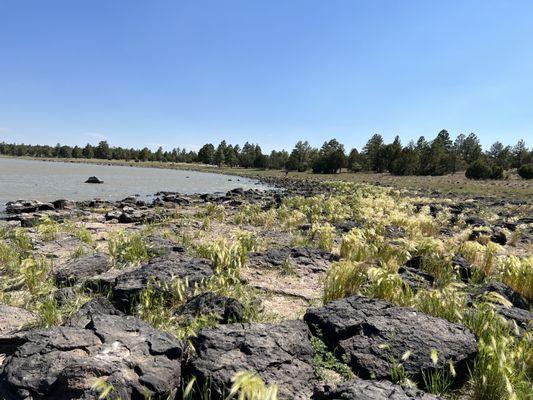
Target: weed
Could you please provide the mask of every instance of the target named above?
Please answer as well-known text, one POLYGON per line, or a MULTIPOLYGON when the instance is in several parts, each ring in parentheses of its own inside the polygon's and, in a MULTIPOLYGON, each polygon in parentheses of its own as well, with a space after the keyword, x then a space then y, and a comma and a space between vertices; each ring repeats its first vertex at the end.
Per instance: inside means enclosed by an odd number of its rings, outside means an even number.
POLYGON ((326 345, 320 337, 320 332, 317 332, 317 335, 312 337, 311 342, 314 352, 313 363, 315 374, 319 379, 324 380, 326 379, 325 371, 330 370, 334 371, 340 375, 343 379, 348 380, 353 379, 355 376, 348 365, 339 361, 332 352, 328 349, 326 345))
POLYGON ((379 268, 373 267, 368 269, 369 283, 364 292, 367 296, 386 300, 399 305, 408 305, 411 301, 414 295, 411 288, 407 285, 404 284, 401 278, 397 273, 393 273, 384 268, 379 268))
POLYGON ((363 284, 367 281, 366 266, 364 263, 343 260, 332 264, 332 265, 328 270, 324 282, 323 300, 325 304, 334 300, 350 296, 359 293, 363 284))
POLYGON ((430 393, 440 396, 448 395, 453 384, 453 380, 456 374, 454 366, 451 360, 447 363, 446 367, 439 368, 438 365, 439 356, 437 349, 431 349, 431 357, 435 370, 423 371, 422 376, 425 389, 430 393))
POLYGON ((318 247, 323 250, 330 252, 333 250, 336 229, 328 223, 321 225, 316 223, 312 225, 311 232, 311 238, 318 240, 318 247))
POLYGON ((416 385, 409 374, 405 369, 403 362, 408 360, 412 353, 408 349, 402 356, 400 361, 396 360, 395 358, 391 358, 391 380, 392 382, 403 386, 412 388, 416 387, 416 385))
POLYGON ((119 231, 108 238, 108 248, 109 252, 116 266, 120 266, 129 263, 134 264, 138 264, 149 259, 148 246, 142 233, 127 233, 124 231, 119 231))
POLYGON ((74 258, 78 258, 87 253, 87 252, 86 248, 82 245, 81 245, 77 247, 76 248, 70 255, 69 258, 74 259, 74 258))
POLYGON ((54 295, 48 295, 39 305, 37 309, 38 313, 38 326, 44 328, 50 328, 48 327, 59 325, 62 320, 61 312, 59 306, 53 296, 54 295))
POLYGON ((210 203, 209 202, 205 208, 205 215, 220 222, 224 220, 226 214, 224 205, 220 204, 210 203))
POLYGON ((53 286, 49 275, 50 267, 49 262, 43 258, 34 259, 32 258, 28 258, 22 261, 20 271, 22 280, 25 286, 31 295, 37 297, 48 294, 53 286))
POLYGON ((17 228, 11 232, 10 239, 14 242, 16 246, 22 254, 27 254, 33 250, 33 243, 26 230, 22 228, 17 228))
POLYGON ((91 233, 87 228, 82 226, 82 227, 77 228, 74 234, 75 236, 76 237, 84 243, 89 244, 93 243, 93 238, 91 233))
POLYGON ((256 374, 252 372, 243 371, 241 372, 237 372, 232 379, 232 385, 227 399, 229 399, 238 394, 239 394, 239 400, 278 400, 278 386, 275 384, 267 386, 261 378, 256 374))
POLYGON ((155 327, 159 329, 170 331, 177 325, 174 313, 176 307, 185 303, 186 299, 186 291, 189 285, 187 280, 184 281, 177 278, 173 278, 170 284, 166 283, 162 285, 154 279, 150 279, 147 283, 146 288, 140 293, 138 305, 136 305, 135 314, 155 327))
POLYGON ((498 262, 497 275, 503 282, 518 292, 531 301, 533 301, 533 257, 519 258, 515 256, 501 257, 498 262))
POLYGON ((43 240, 48 242, 57 239, 60 232, 60 225, 57 221, 53 220, 50 216, 46 215, 46 216, 41 217, 40 222, 37 229, 43 240))
POLYGON ((289 256, 283 262, 280 267, 281 269, 281 273, 282 275, 291 276, 296 276, 296 272, 292 263, 289 256))
POLYGON ((466 305, 466 297, 463 292, 458 291, 455 285, 450 285, 444 289, 428 290, 422 290, 417 293, 413 301, 414 305, 418 310, 430 315, 442 318, 452 322, 457 322, 461 321, 466 305))

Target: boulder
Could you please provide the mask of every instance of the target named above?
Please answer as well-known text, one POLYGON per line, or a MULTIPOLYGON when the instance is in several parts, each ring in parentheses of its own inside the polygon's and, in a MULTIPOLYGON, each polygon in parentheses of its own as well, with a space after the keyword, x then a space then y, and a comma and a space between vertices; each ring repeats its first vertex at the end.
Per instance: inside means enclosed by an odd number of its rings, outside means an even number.
POLYGON ((85 183, 98 184, 102 184, 105 182, 94 176, 90 176, 85 182, 85 183))
POLYGON ((51 203, 45 203, 35 200, 16 200, 18 201, 7 202, 5 208, 6 206, 6 213, 11 214, 16 214, 31 213, 39 211, 47 211, 54 210, 55 206, 51 203))
POLYGON ((107 271, 110 267, 108 256, 102 253, 95 253, 93 254, 86 254, 74 259, 70 260, 65 264, 59 267, 55 273, 56 282, 61 286, 72 286, 89 278, 107 271))
POLYGON ((312 393, 312 388, 315 381, 313 369, 313 351, 310 340, 310 333, 303 321, 285 321, 277 325, 269 324, 235 324, 225 325, 215 328, 203 329, 193 340, 196 355, 189 364, 187 373, 198 378, 201 387, 205 382, 210 382, 212 391, 213 399, 225 398, 225 393, 231 386, 231 379, 239 371, 256 372, 267 384, 278 383, 280 391, 280 399, 309 399, 312 393))
POLYGON ((202 280, 210 278, 213 274, 213 267, 211 262, 205 259, 193 258, 183 253, 175 252, 168 255, 153 259, 139 268, 120 275, 116 278, 112 288, 112 297, 114 301, 121 310, 129 310, 141 291, 147 287, 149 281, 151 280, 156 290, 164 290, 165 285, 171 287, 173 279, 178 279, 187 280, 191 291, 196 283, 200 283, 202 280))
POLYGON ((356 379, 341 383, 335 386, 325 384, 316 388, 313 396, 313 400, 436 400, 440 399, 439 397, 429 394, 417 389, 405 388, 387 381, 378 381, 364 380, 356 378, 356 379))
POLYGON ((244 307, 238 300, 224 296, 211 292, 207 292, 194 297, 178 310, 177 314, 186 317, 196 317, 202 315, 215 315, 220 322, 223 323, 242 322, 244 317, 244 307))
POLYGON ((71 287, 63 287, 58 289, 54 292, 53 297, 55 301, 59 306, 63 306, 67 304, 75 301, 77 297, 75 290, 71 287))
POLYGON ((37 322, 37 316, 34 314, 24 309, 0 304, 0 354, 5 354, 10 355, 24 342, 23 338, 25 329, 31 324, 37 322))
POLYGON ((243 188, 236 188, 227 192, 226 196, 243 196, 244 194, 245 193, 243 188))
POLYGON ((529 310, 532 304, 524 297, 519 293, 513 290, 513 289, 502 282, 496 281, 491 281, 482 285, 474 290, 472 294, 477 297, 489 292, 493 292, 497 293, 509 301, 515 307, 520 308, 525 310, 529 310))
POLYGON ((40 224, 41 214, 36 212, 36 213, 31 212, 33 213, 24 213, 12 215, 10 215, 5 219, 8 221, 17 221, 19 222, 21 227, 25 227, 27 228, 36 226, 40 224))
POLYGON ((346 221, 334 224, 334 227, 338 230, 343 233, 347 233, 353 229, 362 227, 362 223, 355 221, 348 220, 346 221))
POLYGON ((123 313, 115 308, 111 302, 106 297, 96 297, 83 305, 80 309, 66 320, 63 325, 73 327, 85 327, 90 323, 93 316, 98 314, 105 315, 110 315, 123 316, 123 313))
POLYGON ((131 223, 148 222, 153 215, 149 211, 145 210, 136 209, 131 207, 124 207, 118 219, 119 223, 131 223))
POLYGON ((398 272, 404 283, 409 286, 412 290, 417 291, 422 289, 426 289, 432 286, 434 282, 434 278, 430 275, 419 270, 415 268, 409 267, 407 265, 399 267, 398 272))
POLYGON ((80 310, 87 318, 75 319, 70 325, 32 331, 25 336, 26 342, 12 355, 5 360, 4 367, 0 377, 0 392, 10 399, 96 399, 100 394, 91 388, 99 378, 103 378, 114 387, 112 397, 127 399, 149 397, 154 398, 166 398, 181 382, 181 366, 184 349, 184 344, 170 334, 158 331, 136 317, 103 313, 98 310, 91 311, 89 305, 80 310))
POLYGON ((76 208, 76 203, 70 200, 62 199, 58 199, 51 204, 53 204, 55 209, 60 210, 71 210, 76 208))
POLYGON ((160 256, 168 254, 172 252, 176 252, 185 253, 186 251, 185 247, 169 239, 167 239, 161 236, 151 235, 146 238, 145 240, 147 244, 148 250, 151 256, 160 256))
POLYGON ((507 243, 507 238, 506 233, 499 229, 494 229, 492 235, 490 236, 490 240, 495 243, 499 244, 503 246, 507 243))
POLYGON ((498 313, 507 319, 515 322, 518 329, 519 334, 521 335, 527 331, 531 331, 533 328, 533 314, 529 310, 525 310, 517 307, 512 307, 508 308, 501 305, 496 305, 495 308, 498 313))
POLYGON ((117 220, 117 222, 122 214, 122 211, 120 210, 110 210, 112 211, 108 211, 105 215, 105 219, 106 221, 117 220))
POLYGON ((437 366, 441 366, 451 360, 455 363, 458 379, 462 380, 467 375, 467 365, 477 354, 477 343, 474 335, 466 327, 451 323, 445 320, 427 315, 410 308, 395 306, 385 301, 358 296, 332 302, 321 308, 309 309, 303 318, 312 330, 321 335, 328 346, 336 351, 337 355, 343 358, 358 376, 365 379, 391 379, 392 359, 399 363, 403 355, 410 351, 410 357, 401 361, 405 370, 416 380, 421 381, 421 372, 433 370, 434 366, 431 356, 432 348, 438 352, 439 361, 437 366))
POLYGON ((452 261, 452 265, 456 271, 458 271, 461 278, 464 282, 468 282, 472 275, 474 269, 473 265, 466 260, 463 256, 458 254, 453 256, 452 261))
POLYGON ((474 226, 477 227, 488 226, 487 222, 480 218, 475 216, 470 216, 465 219, 465 223, 468 225, 474 226))
POLYGON ((422 289, 426 289, 432 286, 434 282, 434 277, 428 273, 424 272, 425 265, 425 261, 424 257, 420 256, 415 256, 410 259, 402 266, 399 267, 398 272, 402 279, 404 283, 411 287, 415 291, 422 289))
POLYGON ((402 227, 394 225, 386 225, 385 228, 384 237, 390 239, 397 239, 405 237, 405 229, 402 227))

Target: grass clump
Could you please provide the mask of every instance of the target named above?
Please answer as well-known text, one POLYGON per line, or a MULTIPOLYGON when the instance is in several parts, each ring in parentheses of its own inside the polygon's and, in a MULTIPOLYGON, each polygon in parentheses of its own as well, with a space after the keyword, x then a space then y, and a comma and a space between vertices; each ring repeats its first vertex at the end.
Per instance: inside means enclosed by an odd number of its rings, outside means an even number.
POLYGON ((368 269, 369 282, 367 287, 365 287, 364 294, 370 297, 386 300, 399 305, 409 305, 414 296, 414 294, 410 286, 406 285, 398 274, 390 271, 385 268, 373 267, 368 269))
POLYGON ((367 280, 366 267, 365 263, 343 260, 332 264, 332 265, 328 270, 324 281, 323 298, 324 303, 358 294, 361 290, 363 285, 367 280))
POLYGON ((529 300, 533 302, 533 257, 519 258, 515 256, 501 257, 498 262, 498 271, 497 275, 499 279, 514 290, 521 294, 529 300))
POLYGON ((122 230, 115 233, 108 238, 108 251, 116 266, 124 265, 129 263, 134 264, 138 264, 149 259, 149 249, 143 234, 138 232, 132 233, 127 233, 122 230))
POLYGON ((451 322, 461 322, 466 306, 466 295, 457 289, 456 285, 450 285, 443 289, 429 290, 422 290, 417 293, 413 300, 413 306, 420 311, 430 315, 445 319, 451 322))
POLYGON ((498 335, 479 340, 478 351, 479 351, 470 374, 470 384, 473 400, 529 399, 531 395, 533 372, 533 342, 531 332, 527 332, 521 340, 512 336, 498 335))
POLYGON ((41 217, 40 222, 37 228, 40 235, 45 242, 48 242, 57 239, 61 231, 61 227, 59 223, 46 214, 45 216, 41 217))
POLYGON ((232 380, 232 385, 229 393, 226 399, 231 399, 238 394, 238 400, 278 400, 278 385, 274 384, 267 386, 261 378, 255 373, 246 371, 242 371, 236 373, 232 380))
POLYGON ((445 367, 438 367, 439 355, 437 349, 431 349, 431 353, 430 353, 433 365, 435 369, 422 373, 423 383, 426 391, 439 396, 444 396, 450 393, 456 373, 453 362, 450 360, 445 367))
POLYGON ((312 225, 311 231, 311 235, 313 239, 317 240, 317 244, 320 249, 326 251, 331 252, 333 249, 336 230, 332 225, 328 223, 320 225, 316 223, 312 225))

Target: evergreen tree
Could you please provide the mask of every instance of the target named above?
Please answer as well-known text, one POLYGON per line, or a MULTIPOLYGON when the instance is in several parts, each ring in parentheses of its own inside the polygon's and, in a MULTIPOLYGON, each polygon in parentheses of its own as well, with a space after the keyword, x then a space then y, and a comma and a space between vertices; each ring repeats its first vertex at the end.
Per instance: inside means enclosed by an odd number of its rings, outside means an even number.
POLYGON ((492 163, 500 167, 505 170, 510 168, 513 162, 512 157, 512 152, 510 146, 504 146, 501 142, 497 141, 492 145, 490 149, 487 153, 488 158, 490 159, 492 163))
POLYGON ((348 169, 352 172, 358 172, 362 170, 364 161, 363 157, 358 151, 355 147, 350 152, 347 161, 346 165, 348 169))
POLYGON ((213 159, 214 164, 218 165, 219 166, 223 165, 225 162, 225 157, 227 149, 227 145, 224 139, 218 146, 214 154, 213 159))
POLYGON ((289 158, 289 156, 288 152, 284 150, 280 151, 273 150, 270 155, 269 160, 269 167, 273 169, 283 169, 285 168, 289 158))
POLYGON ((94 149, 92 145, 88 144, 84 147, 83 152, 83 157, 87 159, 92 159, 94 156, 94 149))
POLYGON ((230 145, 226 148, 225 157, 225 163, 231 167, 234 167, 238 165, 239 159, 237 151, 236 151, 234 146, 230 145))
POLYGON ((307 141, 298 141, 295 146, 291 153, 287 164, 287 168, 291 170, 297 170, 303 172, 309 169, 311 165, 311 158, 313 152, 311 147, 307 141))
POLYGON ((521 166, 526 163, 529 157, 529 153, 525 144, 524 140, 520 139, 514 147, 513 150, 513 160, 512 167, 517 168, 521 166))
POLYGON ((94 157, 98 159, 110 159, 110 150, 107 141, 101 141, 98 145, 94 150, 94 157))
POLYGON ((366 165, 367 169, 377 172, 383 172, 385 168, 386 164, 383 158, 384 144, 382 136, 378 134, 374 134, 369 140, 363 149, 363 153, 366 159, 366 165))
POLYGON ((213 145, 214 144, 209 143, 207 144, 206 144, 199 150, 198 155, 198 160, 200 163, 209 164, 213 164, 214 162, 214 157, 215 149, 213 145))
POLYGON ((335 139, 333 139, 328 142, 324 142, 323 146, 322 146, 316 159, 313 164, 313 172, 320 173, 336 173, 345 166, 345 153, 344 146, 335 139))
POLYGON ((469 164, 476 160, 480 157, 482 153, 482 149, 478 139, 474 133, 470 133, 461 143, 460 151, 462 159, 468 164, 469 164))

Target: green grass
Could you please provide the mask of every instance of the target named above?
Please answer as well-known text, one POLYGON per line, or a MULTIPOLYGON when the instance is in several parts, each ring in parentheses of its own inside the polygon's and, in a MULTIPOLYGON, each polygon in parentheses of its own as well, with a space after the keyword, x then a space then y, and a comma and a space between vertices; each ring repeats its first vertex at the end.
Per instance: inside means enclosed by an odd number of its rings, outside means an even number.
POLYGON ((149 248, 143 234, 138 232, 130 233, 120 230, 108 237, 108 251, 116 266, 122 266, 129 263, 132 264, 138 264, 149 259, 149 248))

